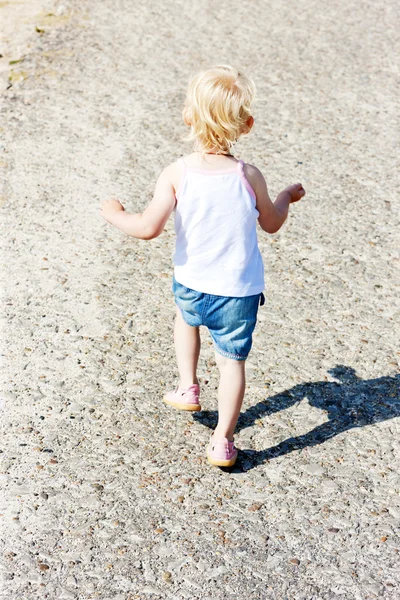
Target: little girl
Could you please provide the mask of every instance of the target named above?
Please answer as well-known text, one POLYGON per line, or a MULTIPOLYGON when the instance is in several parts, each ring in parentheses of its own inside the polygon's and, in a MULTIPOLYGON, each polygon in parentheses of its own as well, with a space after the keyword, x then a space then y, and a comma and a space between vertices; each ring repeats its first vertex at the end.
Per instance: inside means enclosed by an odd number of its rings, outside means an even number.
POLYGON ((207 456, 210 464, 227 468, 234 464, 238 455, 233 436, 241 408, 245 389, 245 361, 250 351, 259 305, 264 303, 264 268, 257 241, 256 222, 268 233, 276 233, 287 218, 289 204, 299 200, 306 194, 301 184, 294 184, 283 190, 272 204, 264 177, 256 167, 235 158, 231 148, 240 136, 249 132, 254 124, 251 105, 255 92, 254 83, 242 73, 229 66, 217 66, 197 74, 190 83, 183 113, 185 123, 190 129, 190 138, 194 143, 194 152, 166 167, 158 178, 153 199, 142 214, 128 214, 118 200, 112 199, 102 203, 102 216, 110 223, 129 235, 141 239, 149 240, 159 236, 173 211, 175 219, 176 243, 174 258, 173 291, 177 307, 174 334, 176 356, 180 379, 177 388, 165 394, 164 401, 174 408, 192 411, 202 410, 199 401, 200 390, 196 372, 200 349, 199 326, 207 327, 213 339, 220 376, 218 392, 218 424, 208 443, 207 456))

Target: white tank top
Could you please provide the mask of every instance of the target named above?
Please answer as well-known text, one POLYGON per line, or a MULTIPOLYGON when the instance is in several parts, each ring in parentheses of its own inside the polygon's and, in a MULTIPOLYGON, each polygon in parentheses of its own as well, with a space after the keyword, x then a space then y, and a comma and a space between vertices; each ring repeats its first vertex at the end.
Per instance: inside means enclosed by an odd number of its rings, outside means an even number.
POLYGON ((183 168, 182 180, 176 195, 175 220, 176 246, 174 256, 174 277, 180 284, 203 293, 221 296, 242 297, 261 293, 264 289, 264 270, 262 258, 258 246, 256 224, 259 213, 256 208, 256 199, 255 194, 244 174, 243 161, 239 161, 236 167, 227 170, 217 171, 188 168, 182 158, 178 160, 183 168))

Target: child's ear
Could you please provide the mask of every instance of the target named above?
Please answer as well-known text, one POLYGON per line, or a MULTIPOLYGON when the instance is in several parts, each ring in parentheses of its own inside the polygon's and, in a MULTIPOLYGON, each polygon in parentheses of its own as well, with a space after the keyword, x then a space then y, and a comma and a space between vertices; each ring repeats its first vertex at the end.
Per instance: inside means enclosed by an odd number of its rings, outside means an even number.
POLYGON ((252 128, 254 124, 254 120, 253 116, 249 116, 246 122, 243 133, 246 134, 248 134, 252 128))

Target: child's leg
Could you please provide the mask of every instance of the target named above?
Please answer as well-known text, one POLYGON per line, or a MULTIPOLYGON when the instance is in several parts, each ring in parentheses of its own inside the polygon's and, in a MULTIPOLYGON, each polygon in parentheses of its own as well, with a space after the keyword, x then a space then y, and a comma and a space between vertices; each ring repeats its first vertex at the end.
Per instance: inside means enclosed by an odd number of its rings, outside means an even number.
POLYGON ((232 441, 234 432, 239 416, 244 395, 245 387, 245 362, 227 358, 216 352, 216 360, 220 373, 220 381, 218 391, 218 423, 214 433, 215 438, 225 437, 232 441))
POLYGON ((194 384, 198 384, 198 379, 196 373, 200 350, 200 340, 199 327, 190 326, 184 320, 178 307, 177 312, 174 331, 174 339, 177 363, 180 376, 180 381, 179 386, 184 389, 188 388, 194 384))

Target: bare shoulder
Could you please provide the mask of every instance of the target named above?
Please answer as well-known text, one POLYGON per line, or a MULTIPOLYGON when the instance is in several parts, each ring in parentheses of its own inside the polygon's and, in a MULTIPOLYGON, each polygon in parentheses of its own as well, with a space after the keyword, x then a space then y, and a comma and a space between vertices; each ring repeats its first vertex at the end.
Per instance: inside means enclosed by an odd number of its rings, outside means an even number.
POLYGON ((246 177, 253 188, 257 196, 257 190, 261 189, 265 186, 266 182, 264 177, 260 170, 255 166, 249 163, 245 163, 244 170, 246 177))
POLYGON ((179 163, 179 161, 175 161, 163 169, 160 175, 160 179, 164 179, 165 183, 169 182, 176 191, 179 186, 180 181, 181 177, 181 173, 182 169, 179 163))

